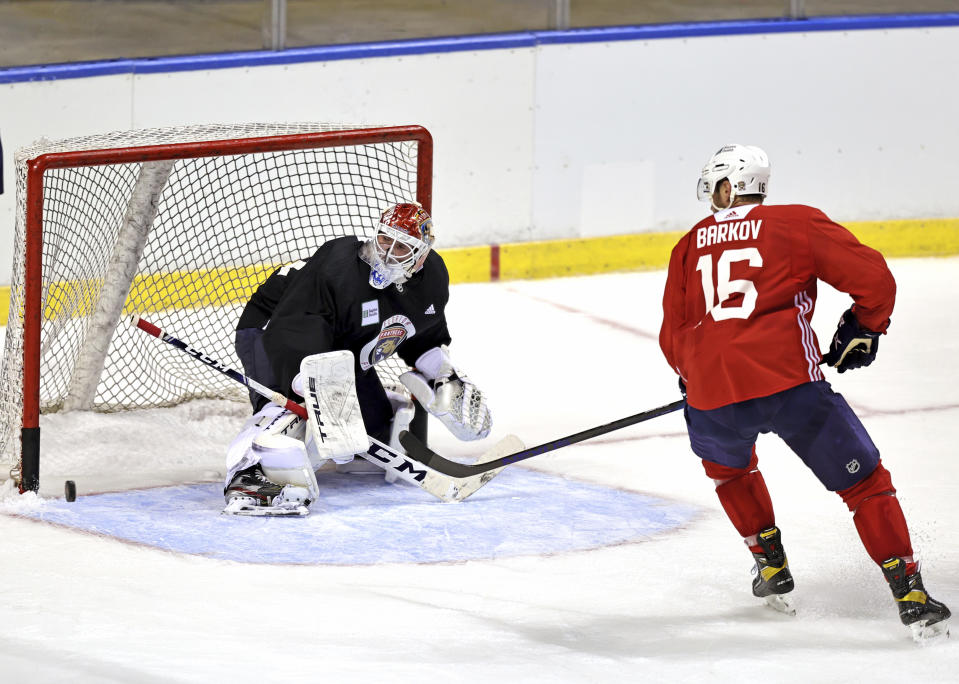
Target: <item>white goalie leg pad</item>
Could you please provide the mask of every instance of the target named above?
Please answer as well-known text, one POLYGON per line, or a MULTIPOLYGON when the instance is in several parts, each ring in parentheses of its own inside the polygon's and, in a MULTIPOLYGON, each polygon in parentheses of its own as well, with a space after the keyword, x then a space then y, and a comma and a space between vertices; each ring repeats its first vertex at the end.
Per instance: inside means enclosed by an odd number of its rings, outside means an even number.
POLYGON ((317 458, 331 459, 337 462, 348 462, 355 454, 365 452, 369 446, 369 439, 364 426, 355 388, 354 357, 348 349, 305 357, 301 363, 302 394, 305 398, 308 417, 310 449, 315 452, 317 458))
POLYGON ((286 486, 273 502, 274 507, 290 504, 308 505, 319 497, 319 490, 313 467, 308 456, 303 440, 286 435, 263 432, 253 440, 252 451, 256 456, 265 476, 273 483, 286 486))
POLYGON ((235 474, 259 462, 259 455, 254 452, 252 447, 255 437, 265 433, 287 435, 294 438, 302 439, 306 429, 306 423, 296 415, 273 403, 269 403, 248 420, 227 449, 225 486, 229 486, 235 474))
POLYGON ((486 402, 486 397, 474 384, 455 375, 446 380, 429 381, 423 374, 417 371, 410 371, 401 375, 400 380, 429 412, 440 420, 454 436, 461 440, 468 441, 482 439, 489 435, 491 429, 492 417, 486 402))
POLYGON ((305 436, 304 441, 308 456, 313 466, 314 470, 319 470, 323 465, 332 460, 337 466, 350 463, 354 459, 354 454, 340 455, 332 455, 329 449, 318 446, 315 435, 315 431, 308 429, 305 436))

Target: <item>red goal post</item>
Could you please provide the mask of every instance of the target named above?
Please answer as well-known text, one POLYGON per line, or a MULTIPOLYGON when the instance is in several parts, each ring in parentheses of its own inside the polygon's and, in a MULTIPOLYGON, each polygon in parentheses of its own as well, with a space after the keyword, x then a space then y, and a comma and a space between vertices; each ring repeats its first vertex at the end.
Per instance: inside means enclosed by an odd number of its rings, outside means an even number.
POLYGON ((316 124, 240 124, 131 131, 34 145, 17 153, 17 225, 3 374, 0 380, 0 462, 8 462, 20 492, 39 489, 40 412, 81 408, 105 411, 171 405, 194 398, 237 396, 236 389, 194 367, 186 368, 158 345, 149 347, 122 326, 123 315, 134 310, 159 316, 159 322, 224 359, 234 359, 232 327, 245 300, 274 267, 308 257, 324 240, 343 235, 365 236, 386 204, 415 198, 430 211, 432 202, 432 137, 421 126, 357 127, 316 124))

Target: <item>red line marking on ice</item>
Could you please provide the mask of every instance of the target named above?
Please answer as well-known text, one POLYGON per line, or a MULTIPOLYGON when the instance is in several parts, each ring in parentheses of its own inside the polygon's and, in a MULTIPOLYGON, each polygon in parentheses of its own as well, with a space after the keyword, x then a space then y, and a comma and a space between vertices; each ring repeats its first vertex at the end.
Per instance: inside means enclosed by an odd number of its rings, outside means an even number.
POLYGON ((959 409, 959 404, 947 404, 932 406, 895 409, 881 409, 871 408, 850 402, 850 405, 861 418, 865 417, 884 416, 900 416, 930 412, 938 412, 959 409))
POLYGON ((595 444, 613 444, 626 442, 641 441, 656 438, 686 438, 688 433, 684 432, 672 432, 642 435, 627 437, 614 437, 602 439, 588 440, 572 446, 595 444))
POLYGON ((623 332, 627 332, 649 340, 658 341, 658 335, 641 329, 635 328, 613 320, 594 315, 586 311, 564 304, 543 298, 520 291, 514 288, 507 288, 508 292, 526 297, 527 298, 556 308, 565 312, 583 316, 596 323, 610 327, 623 332))

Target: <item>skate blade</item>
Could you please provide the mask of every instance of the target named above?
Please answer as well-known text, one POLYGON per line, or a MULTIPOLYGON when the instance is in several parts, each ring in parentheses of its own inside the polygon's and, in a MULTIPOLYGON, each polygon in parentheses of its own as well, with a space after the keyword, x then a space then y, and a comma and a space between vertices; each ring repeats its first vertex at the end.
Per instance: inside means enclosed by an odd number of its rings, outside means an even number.
POLYGON ((947 621, 942 621, 930 624, 923 620, 914 623, 909 626, 911 631, 914 642, 921 644, 927 644, 940 641, 950 637, 950 633, 947 621))
POLYGON ((772 594, 763 598, 766 604, 766 605, 776 611, 791 616, 796 616, 796 610, 791 601, 783 595, 772 594))
POLYGON ((222 511, 223 514, 257 517, 305 517, 309 512, 307 507, 302 505, 292 506, 260 506, 247 500, 239 499, 233 499, 222 511))

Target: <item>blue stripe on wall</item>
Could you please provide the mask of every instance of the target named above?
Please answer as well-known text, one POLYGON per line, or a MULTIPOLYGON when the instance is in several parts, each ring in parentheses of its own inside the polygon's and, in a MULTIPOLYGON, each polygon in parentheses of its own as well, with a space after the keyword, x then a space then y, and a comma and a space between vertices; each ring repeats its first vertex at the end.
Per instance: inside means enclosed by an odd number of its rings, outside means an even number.
POLYGON ((537 31, 297 48, 280 51, 256 51, 148 58, 126 59, 15 67, 0 69, 0 83, 52 80, 122 74, 161 73, 369 58, 467 51, 532 47, 539 45, 732 35, 824 31, 842 31, 959 26, 959 13, 916 14, 816 17, 804 19, 767 19, 590 28, 559 31, 537 31))

